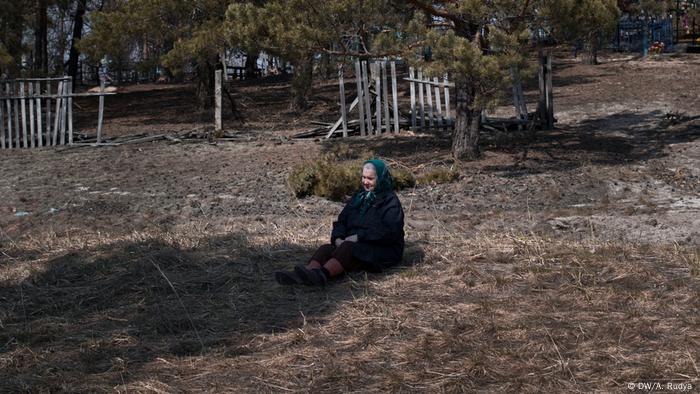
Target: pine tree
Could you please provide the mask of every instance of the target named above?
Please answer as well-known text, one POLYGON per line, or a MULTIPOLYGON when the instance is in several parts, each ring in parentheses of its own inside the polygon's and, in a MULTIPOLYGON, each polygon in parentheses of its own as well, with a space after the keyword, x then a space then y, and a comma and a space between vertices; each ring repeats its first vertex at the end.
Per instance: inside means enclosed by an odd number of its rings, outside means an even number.
POLYGON ((191 66, 197 78, 198 85, 197 96, 202 107, 210 107, 213 101, 213 82, 219 54, 226 46, 222 26, 229 0, 122 0, 100 12, 96 12, 91 15, 92 29, 81 42, 80 48, 95 60, 107 55, 120 62, 127 62, 137 53, 141 66, 165 65, 173 74, 181 73, 186 67, 191 66))
MULTIPOLYGON (((480 155, 479 144, 482 110, 498 101, 500 93, 513 83, 511 70, 527 68, 528 53, 533 50, 532 43, 536 31, 551 32, 566 25, 573 29, 577 22, 577 29, 569 38, 584 38, 592 45, 596 45, 603 32, 613 26, 619 14, 614 0, 560 0, 556 1, 536 0, 499 0, 486 2, 474 0, 464 0, 445 2, 437 2, 422 0, 407 0, 406 4, 416 11, 406 34, 407 44, 415 46, 421 42, 433 50, 430 61, 420 61, 433 74, 449 73, 456 84, 456 122, 452 145, 452 154, 459 159, 475 159, 480 155)), ((418 52, 408 59, 423 59, 418 52)))
POLYGON ((22 37, 27 24, 26 16, 30 13, 28 5, 24 1, 0 0, 0 41, 0 66, 2 66, 4 73, 13 76, 17 76, 20 72, 21 57, 27 53, 27 49, 23 44, 22 37))
POLYGON ((226 26, 227 36, 232 44, 237 44, 243 47, 256 47, 290 62, 294 67, 292 86, 293 99, 291 105, 294 110, 306 108, 312 85, 314 64, 318 55, 331 56, 337 59, 353 56, 369 58, 380 54, 373 50, 372 42, 374 37, 381 32, 382 26, 390 24, 402 16, 387 0, 273 0, 259 3, 233 4, 228 8, 226 26))
POLYGON ((544 16, 551 26, 553 35, 560 41, 582 41, 585 52, 584 62, 588 64, 597 64, 597 53, 601 46, 610 40, 620 16, 620 12, 617 5, 617 0, 560 0, 549 3, 548 7, 544 8, 544 16))

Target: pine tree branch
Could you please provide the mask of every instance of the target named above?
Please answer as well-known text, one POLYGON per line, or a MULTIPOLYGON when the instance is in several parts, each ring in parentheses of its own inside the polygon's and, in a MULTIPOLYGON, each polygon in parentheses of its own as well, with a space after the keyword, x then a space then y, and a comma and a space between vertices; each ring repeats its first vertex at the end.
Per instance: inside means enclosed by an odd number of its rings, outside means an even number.
MULTIPOLYGON (((400 50, 393 51, 379 52, 374 52, 366 51, 362 52, 346 50, 342 51, 333 50, 326 48, 316 48, 315 50, 329 55, 336 56, 365 57, 363 58, 376 58, 398 56, 404 55, 404 52, 400 50)), ((425 41, 422 40, 408 45, 407 44, 406 49, 413 49, 425 45, 425 41)))
POLYGON ((450 20, 454 22, 461 21, 462 19, 460 15, 454 14, 444 10, 436 8, 431 4, 426 4, 419 0, 407 0, 407 3, 411 4, 416 7, 434 16, 442 17, 450 20))

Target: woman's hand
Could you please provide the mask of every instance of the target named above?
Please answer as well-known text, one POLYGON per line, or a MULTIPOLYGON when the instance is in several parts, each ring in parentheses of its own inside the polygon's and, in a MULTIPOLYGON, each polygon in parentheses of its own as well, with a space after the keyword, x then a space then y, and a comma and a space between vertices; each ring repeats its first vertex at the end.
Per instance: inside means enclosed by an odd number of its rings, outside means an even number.
POLYGON ((358 237, 357 234, 354 234, 345 238, 345 241, 353 242, 357 242, 358 241, 358 237))

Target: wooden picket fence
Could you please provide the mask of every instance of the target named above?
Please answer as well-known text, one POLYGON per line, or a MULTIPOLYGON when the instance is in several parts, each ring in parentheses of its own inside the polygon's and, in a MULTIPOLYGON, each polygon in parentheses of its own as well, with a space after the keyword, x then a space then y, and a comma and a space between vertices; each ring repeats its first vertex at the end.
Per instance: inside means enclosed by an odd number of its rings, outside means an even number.
POLYGON ((395 62, 379 61, 358 61, 354 62, 357 90, 357 95, 348 108, 346 106, 344 83, 344 67, 339 65, 339 75, 341 118, 331 126, 325 138, 330 138, 335 132, 342 132, 343 137, 347 137, 349 128, 359 126, 361 136, 372 135, 379 135, 383 133, 399 133, 401 119, 398 110, 398 98, 395 62), (358 109, 358 120, 349 121, 348 114, 356 108, 358 109), (389 88, 389 79, 392 83, 389 88), (391 96, 389 92, 391 88, 391 96))
POLYGON ((73 142, 73 129, 72 98, 69 94, 72 90, 72 81, 70 77, 48 78, 5 80, 0 80, 0 149, 21 148, 30 148, 46 146, 62 145, 73 142))
POLYGON ((426 77, 421 69, 415 71, 412 66, 409 70, 409 77, 403 79, 410 82, 411 112, 411 130, 415 131, 442 129, 451 128, 455 120, 451 117, 450 104, 450 93, 449 88, 455 85, 449 82, 446 75, 441 80, 437 77, 430 78, 426 77), (433 102, 433 94, 435 99, 433 102))
MULTIPOLYGON (((358 94, 347 109, 346 104, 343 65, 339 66, 339 76, 341 116, 335 124, 316 122, 325 126, 297 135, 302 138, 316 136, 321 132, 328 138, 342 131, 342 136, 347 138, 349 129, 357 133, 358 129, 361 136, 381 134, 385 132, 399 133, 400 126, 409 126, 408 119, 401 119, 398 103, 396 72, 396 63, 392 61, 359 61, 355 61, 355 74, 358 94), (348 114, 357 107, 359 120, 349 120, 348 114), (388 79, 391 81, 391 97, 389 97, 388 79), (386 69, 390 64, 390 74, 386 69)), ((446 75, 439 77, 426 75, 423 70, 410 67, 404 80, 410 83, 410 131, 439 130, 452 130, 455 125, 455 111, 451 107, 450 89, 455 86, 446 75)), ((553 130, 555 122, 553 104, 552 69, 552 55, 548 52, 541 52, 539 58, 539 98, 535 112, 528 112, 519 71, 514 67, 510 69, 513 80, 513 104, 516 114, 514 118, 489 117, 482 113, 482 127, 487 130, 507 131, 512 130, 532 130, 536 127, 546 130, 553 130)))
POLYGON ((104 96, 116 93, 105 93, 103 84, 100 93, 72 93, 73 87, 72 77, 59 77, 57 78, 32 78, 8 80, 0 80, 0 149, 27 148, 73 144, 73 97, 99 96, 100 100, 97 130, 99 144, 104 108, 104 96))
MULTIPOLYGON (((341 116, 336 123, 329 127, 326 138, 330 138, 333 134, 342 132, 342 137, 347 137, 349 128, 359 129, 360 136, 375 135, 386 133, 399 133, 400 127, 408 122, 402 118, 399 110, 396 62, 383 60, 369 61, 357 61, 355 63, 355 76, 358 94, 347 109, 345 97, 344 70, 343 65, 339 66, 339 76, 341 116), (358 120, 350 120, 348 116, 357 107, 358 120)), ((424 77, 422 70, 409 69, 409 77, 402 79, 410 82, 411 100, 411 130, 442 129, 452 127, 454 121, 451 115, 449 88, 454 85, 448 81, 446 76, 441 79, 424 77)), ((313 135, 317 130, 313 130, 308 135, 313 135)))

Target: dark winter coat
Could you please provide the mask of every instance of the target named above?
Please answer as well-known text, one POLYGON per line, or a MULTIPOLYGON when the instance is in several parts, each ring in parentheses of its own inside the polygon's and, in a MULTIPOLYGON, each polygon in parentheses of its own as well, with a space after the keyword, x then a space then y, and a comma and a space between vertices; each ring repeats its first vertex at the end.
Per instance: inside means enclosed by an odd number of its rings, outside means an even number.
POLYGON ((404 213, 398 197, 392 190, 378 196, 363 216, 360 212, 360 207, 354 206, 353 202, 356 196, 354 196, 341 212, 337 220, 333 224, 333 229, 331 235, 331 244, 335 244, 336 239, 343 238, 356 234, 358 239, 352 250, 354 258, 370 263, 371 268, 378 270, 401 261, 404 249, 404 213))

